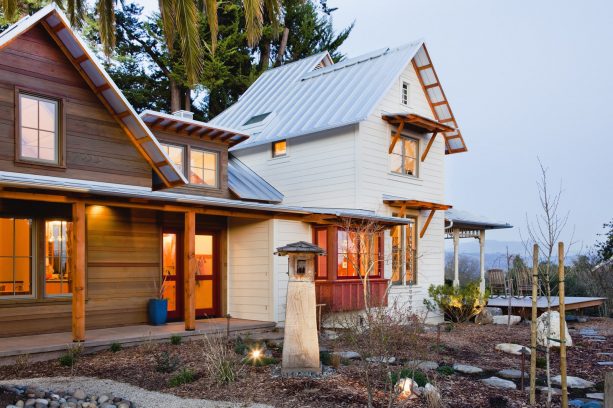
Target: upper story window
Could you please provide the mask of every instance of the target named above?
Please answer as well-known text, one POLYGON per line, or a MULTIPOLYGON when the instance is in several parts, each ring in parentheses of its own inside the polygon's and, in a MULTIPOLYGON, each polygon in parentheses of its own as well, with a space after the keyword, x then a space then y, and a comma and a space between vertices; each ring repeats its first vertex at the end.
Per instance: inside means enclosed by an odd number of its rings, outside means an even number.
POLYGON ((161 143, 162 150, 164 151, 175 166, 181 173, 184 173, 184 164, 185 148, 182 146, 173 145, 169 144, 161 143))
POLYGON ((60 157, 59 116, 60 107, 59 101, 25 93, 20 93, 18 110, 19 122, 18 158, 21 160, 45 164, 60 165, 60 157))
MULTIPOLYGON (((418 175, 418 164, 419 144, 418 140, 404 136, 401 136, 394 146, 391 156, 390 163, 392 172, 395 173, 416 176, 418 175)), ((392 139, 394 136, 392 133, 392 139)))
POLYGON ((211 187, 218 187, 218 154, 214 152, 192 148, 190 150, 190 168, 189 181, 193 184, 211 187))
POLYGON ((409 106, 410 102, 410 85, 407 81, 402 81, 401 84, 401 103, 406 106, 409 106))
POLYGON ((272 147, 272 156, 273 158, 286 156, 287 154, 287 144, 286 140, 283 140, 279 141, 273 142, 272 147))

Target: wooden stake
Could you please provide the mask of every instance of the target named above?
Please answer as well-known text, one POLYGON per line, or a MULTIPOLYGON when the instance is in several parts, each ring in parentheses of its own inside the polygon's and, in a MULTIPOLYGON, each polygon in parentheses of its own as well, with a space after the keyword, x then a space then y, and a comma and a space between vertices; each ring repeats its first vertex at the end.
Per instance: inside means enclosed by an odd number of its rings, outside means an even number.
POLYGON ((562 408, 568 408, 567 382, 567 371, 566 362, 567 364, 565 336, 566 329, 565 324, 565 281, 564 254, 564 242, 558 242, 558 263, 559 285, 559 300, 560 334, 560 363, 561 385, 561 404, 562 408))
POLYGON ((195 330, 195 278, 196 270, 195 247, 195 211, 189 211, 185 213, 184 232, 184 310, 185 330, 190 331, 195 330))
POLYGON ((536 334, 537 324, 537 307, 538 285, 538 271, 539 249, 538 245, 534 243, 533 252, 532 281, 532 292, 531 337, 531 350, 530 373, 530 404, 533 405, 536 403, 535 393, 536 381, 536 370, 537 352, 536 348, 537 342, 536 334))
POLYGON ((84 202, 77 202, 72 205, 72 252, 70 261, 72 268, 72 333, 74 342, 81 342, 85 340, 85 272, 86 267, 85 254, 86 218, 84 202))

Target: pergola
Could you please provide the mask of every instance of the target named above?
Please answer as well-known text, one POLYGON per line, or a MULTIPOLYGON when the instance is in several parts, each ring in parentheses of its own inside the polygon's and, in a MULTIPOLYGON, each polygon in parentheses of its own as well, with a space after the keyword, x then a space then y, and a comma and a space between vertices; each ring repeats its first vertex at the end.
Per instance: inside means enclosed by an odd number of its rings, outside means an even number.
POLYGON ((482 294, 485 290, 485 254, 484 250, 485 242, 485 230, 513 228, 510 224, 506 223, 493 222, 484 217, 480 216, 464 211, 453 209, 448 209, 445 215, 447 225, 445 229, 446 239, 453 239, 454 247, 454 274, 453 287, 459 286, 459 238, 474 238, 479 240, 480 248, 480 288, 482 294))

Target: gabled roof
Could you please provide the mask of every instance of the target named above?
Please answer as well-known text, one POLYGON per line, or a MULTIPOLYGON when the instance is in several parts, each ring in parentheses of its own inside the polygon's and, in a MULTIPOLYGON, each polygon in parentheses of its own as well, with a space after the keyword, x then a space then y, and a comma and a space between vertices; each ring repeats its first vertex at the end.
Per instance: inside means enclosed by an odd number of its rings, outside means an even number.
MULTIPOLYGON (((233 149, 241 149, 359 123, 370 115, 404 70, 414 59, 419 62, 416 68, 422 75, 430 75, 433 71, 426 71, 428 67, 421 64, 425 60, 429 61, 424 43, 420 40, 397 48, 386 48, 333 64, 327 51, 264 72, 235 104, 210 121, 211 124, 241 129, 249 133, 252 137, 233 149), (250 119, 265 114, 269 114, 260 126, 246 126, 250 119)), ((442 102, 447 103, 440 85, 436 90, 428 91, 424 79, 420 78, 427 97, 441 97, 432 108, 435 119, 442 121, 448 119, 439 117, 437 111, 451 111, 448 105, 442 106, 442 102)), ((447 125, 451 128, 458 128, 452 116, 447 125)), ((447 144, 447 152, 453 152, 447 144)))
POLYGON ((284 198, 283 194, 276 189, 237 158, 229 153, 228 162, 228 187, 239 199, 246 200, 252 200, 265 202, 280 203, 284 198))
POLYGON ((99 98, 129 137, 136 149, 151 166, 166 187, 170 187, 187 184, 187 179, 178 171, 164 152, 156 139, 137 113, 85 43, 75 31, 71 29, 68 19, 55 3, 46 6, 34 14, 23 18, 5 30, 0 36, 0 50, 24 33, 39 23, 43 26, 99 98))

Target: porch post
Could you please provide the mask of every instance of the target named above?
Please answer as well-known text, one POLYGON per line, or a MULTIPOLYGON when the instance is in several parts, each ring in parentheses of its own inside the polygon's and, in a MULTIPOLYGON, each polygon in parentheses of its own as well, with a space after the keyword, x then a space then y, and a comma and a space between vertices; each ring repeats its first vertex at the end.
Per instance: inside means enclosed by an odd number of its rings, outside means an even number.
POLYGON ((77 202, 72 204, 72 252, 70 260, 71 264, 72 282, 72 333, 74 342, 81 342, 85 340, 85 272, 86 267, 85 262, 86 215, 84 202, 77 202))
POLYGON ((453 286, 458 288, 459 284, 459 229, 454 227, 453 232, 454 254, 454 275, 453 286))
POLYGON ((196 271, 195 252, 195 211, 189 211, 185 213, 184 228, 184 278, 184 314, 185 330, 195 330, 195 275, 196 271))
POLYGON ((329 225, 327 228, 327 272, 328 274, 327 279, 333 281, 337 280, 338 256, 337 257, 338 239, 338 234, 336 226, 329 225))
POLYGON ((480 256, 480 292, 481 294, 485 293, 485 255, 484 251, 485 239, 485 230, 480 230, 479 233, 480 256))

